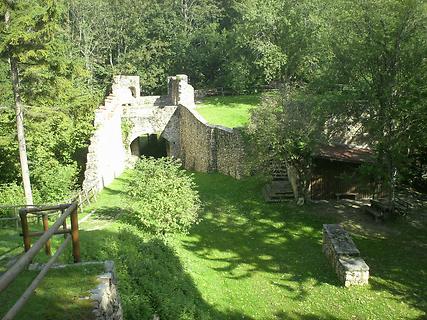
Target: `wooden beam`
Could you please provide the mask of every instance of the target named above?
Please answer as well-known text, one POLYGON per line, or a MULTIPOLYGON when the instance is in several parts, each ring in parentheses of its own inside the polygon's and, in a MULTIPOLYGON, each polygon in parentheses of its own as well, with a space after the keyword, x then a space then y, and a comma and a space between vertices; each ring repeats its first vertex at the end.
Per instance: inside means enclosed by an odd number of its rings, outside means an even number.
MULTIPOLYGON (((47 214, 45 214, 41 217, 43 217, 43 227, 44 233, 48 230, 49 226, 48 218, 47 214)), ((46 241, 45 247, 45 251, 48 256, 51 256, 51 241, 50 239, 46 241)))
POLYGON ((59 204, 61 205, 47 206, 42 206, 36 207, 36 206, 25 208, 21 208, 19 212, 22 213, 34 213, 46 211, 50 211, 67 209, 71 204, 59 204))
POLYGON ((25 213, 21 214, 20 212, 21 225, 22 229, 22 233, 24 244, 24 246, 25 252, 29 251, 31 247, 31 240, 29 236, 29 231, 27 215, 25 213))
POLYGON ((12 320, 26 303, 34 291, 46 275, 49 269, 66 247, 71 239, 70 234, 64 241, 40 272, 21 296, 3 318, 2 320, 12 320))
POLYGON ((71 222, 71 227, 72 247, 74 262, 76 263, 80 262, 80 246, 79 239, 78 220, 77 207, 71 212, 70 216, 71 222))
MULTIPOLYGON (((71 230, 69 229, 60 229, 52 234, 56 235, 67 234, 71 234, 71 230)), ((42 236, 45 232, 29 232, 28 236, 31 237, 38 237, 42 236)), ((21 234, 20 232, 20 236, 23 236, 22 232, 21 234)))
POLYGON ((50 239, 53 235, 63 223, 70 213, 74 211, 77 207, 76 203, 72 203, 47 232, 43 234, 37 242, 23 255, 22 255, 14 265, 13 268, 8 269, 0 278, 0 293, 9 286, 9 285, 26 267, 38 253, 44 245, 48 239, 50 239))

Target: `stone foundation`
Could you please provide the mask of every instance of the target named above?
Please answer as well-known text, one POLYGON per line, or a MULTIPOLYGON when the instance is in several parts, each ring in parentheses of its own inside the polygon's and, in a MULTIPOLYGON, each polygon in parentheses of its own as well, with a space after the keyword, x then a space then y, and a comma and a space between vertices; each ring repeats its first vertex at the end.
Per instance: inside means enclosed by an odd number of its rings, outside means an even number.
POLYGON ((323 227, 323 251, 327 257, 338 276, 339 280, 347 287, 353 285, 361 285, 368 284, 369 274, 369 267, 360 256, 360 252, 355 245, 351 237, 340 225, 334 224, 325 224, 323 227))

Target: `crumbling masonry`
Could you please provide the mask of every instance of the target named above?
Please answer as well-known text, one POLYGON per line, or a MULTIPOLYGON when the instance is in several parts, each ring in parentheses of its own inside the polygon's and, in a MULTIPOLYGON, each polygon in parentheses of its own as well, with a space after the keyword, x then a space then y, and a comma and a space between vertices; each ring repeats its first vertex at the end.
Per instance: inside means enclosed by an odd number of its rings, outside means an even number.
POLYGON ((218 172, 238 178, 244 173, 244 145, 242 137, 238 129, 234 129, 211 125, 195 110, 194 89, 188 82, 187 75, 178 75, 168 78, 168 96, 140 96, 140 89, 139 76, 116 76, 113 83, 112 92, 105 100, 104 104, 96 110, 94 123, 95 131, 91 139, 87 157, 87 161, 83 188, 88 189, 95 185, 99 190, 108 185, 126 169, 133 166, 137 157, 131 154, 131 142, 142 135, 151 134, 157 134, 168 141, 168 156, 180 158, 183 164, 184 168, 201 172, 218 172))

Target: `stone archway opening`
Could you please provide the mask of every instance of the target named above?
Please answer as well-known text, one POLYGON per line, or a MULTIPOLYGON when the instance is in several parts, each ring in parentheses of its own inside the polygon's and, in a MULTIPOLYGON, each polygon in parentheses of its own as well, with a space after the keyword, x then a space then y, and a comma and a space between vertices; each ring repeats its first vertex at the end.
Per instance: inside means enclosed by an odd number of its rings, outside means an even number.
POLYGON ((156 134, 146 134, 141 136, 140 136, 133 140, 130 145, 131 152, 132 156, 140 157, 143 156, 149 157, 160 158, 170 156, 170 148, 169 141, 162 137, 156 134))

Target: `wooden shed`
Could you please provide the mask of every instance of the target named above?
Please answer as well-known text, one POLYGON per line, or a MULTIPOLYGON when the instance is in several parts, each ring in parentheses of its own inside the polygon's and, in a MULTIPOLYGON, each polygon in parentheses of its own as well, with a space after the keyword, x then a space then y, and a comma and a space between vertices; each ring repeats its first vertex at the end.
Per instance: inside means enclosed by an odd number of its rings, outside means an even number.
POLYGON ((348 198, 363 199, 370 198, 373 191, 373 187, 367 183, 362 183, 358 176, 358 169, 364 163, 374 162, 374 156, 372 150, 365 148, 359 148, 346 145, 321 145, 316 151, 313 158, 313 168, 310 189, 312 199, 327 199, 348 198))

